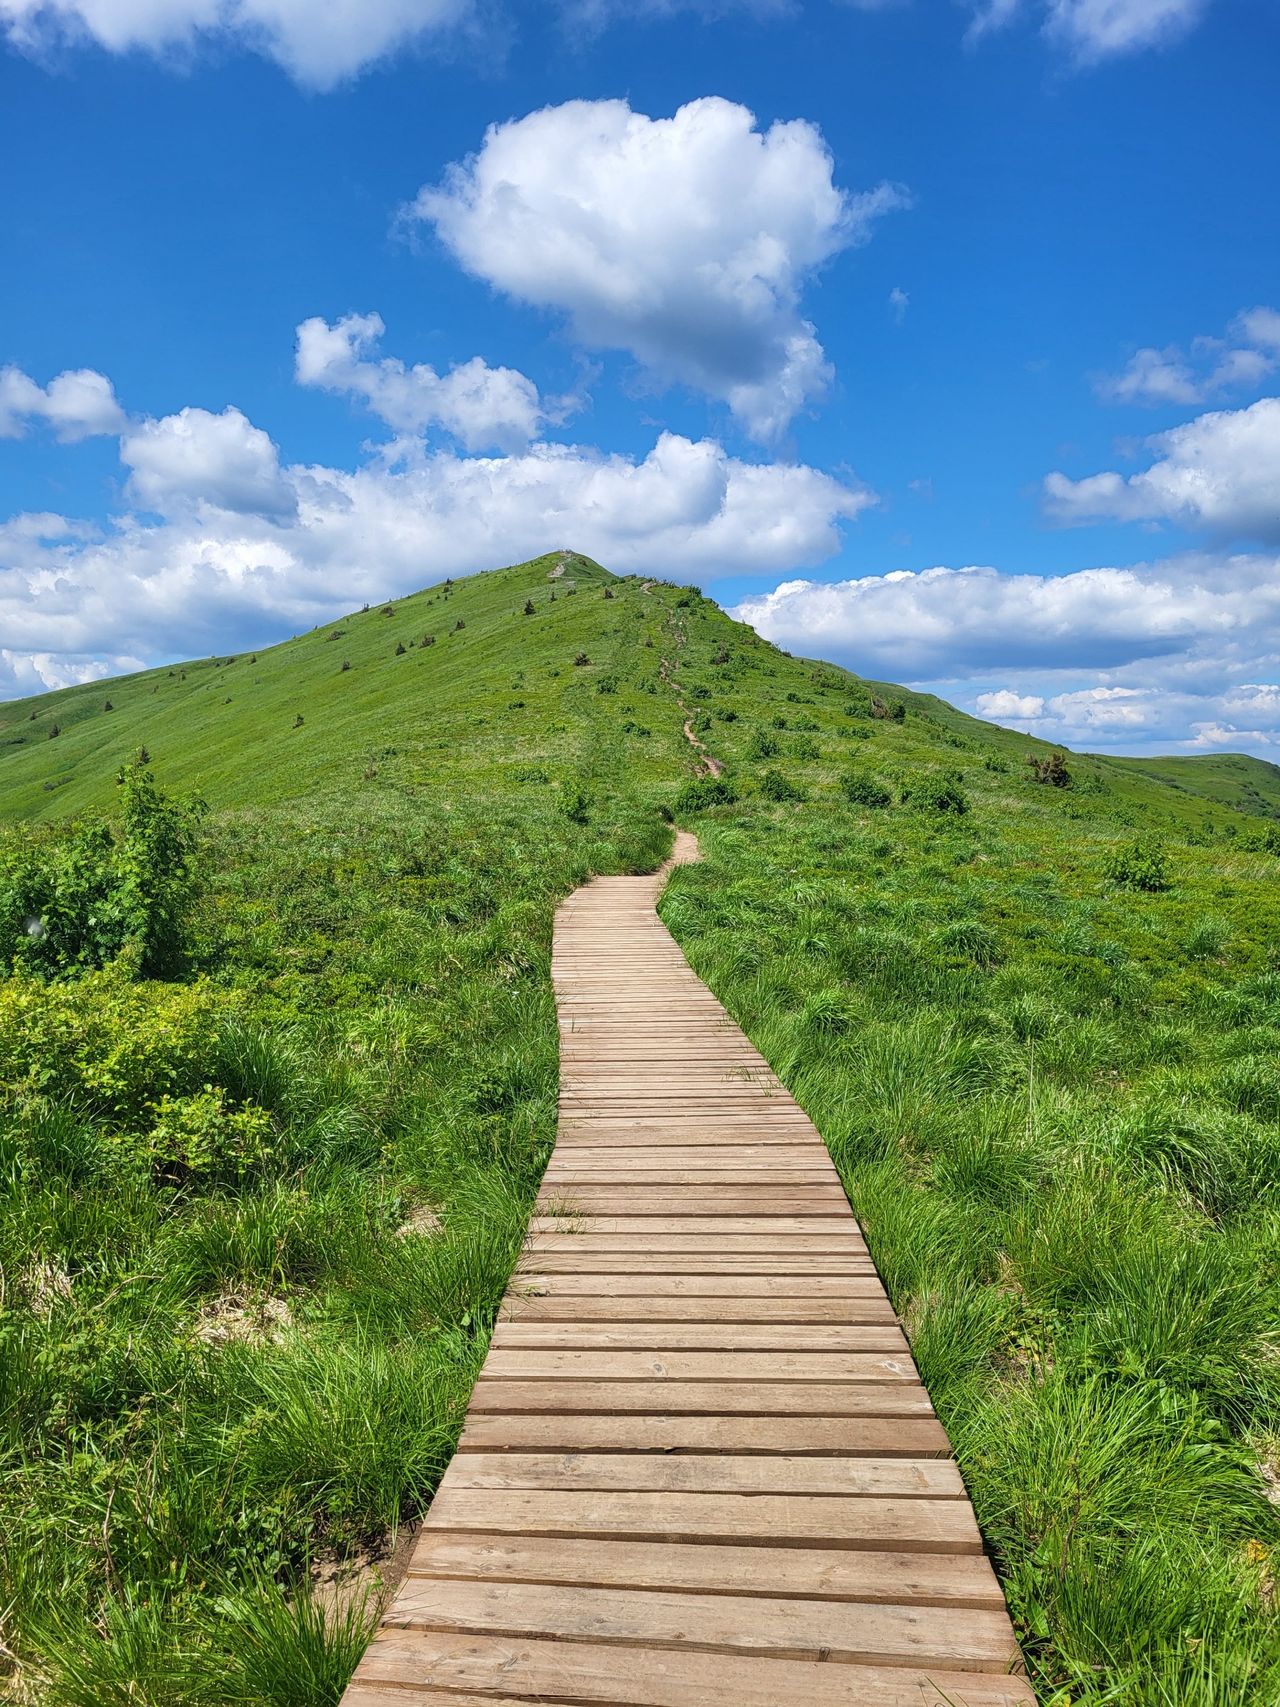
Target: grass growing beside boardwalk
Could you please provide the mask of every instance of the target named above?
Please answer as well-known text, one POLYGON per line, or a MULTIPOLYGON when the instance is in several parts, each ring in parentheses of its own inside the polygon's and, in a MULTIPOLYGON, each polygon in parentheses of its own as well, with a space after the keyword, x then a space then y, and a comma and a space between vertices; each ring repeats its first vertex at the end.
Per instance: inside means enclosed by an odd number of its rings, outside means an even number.
POLYGON ((805 809, 720 808, 697 824, 708 861, 678 874, 662 910, 693 962, 814 1118, 828 1142, 958 1456, 1044 1701, 1214 1706, 1280 1700, 1280 1632, 1275 1611, 1280 1525, 1274 1494, 1280 1385, 1277 1254, 1280 1250, 1280 906, 1275 855, 1171 845, 1167 891, 1123 890, 1104 876, 1108 829, 968 763, 966 813, 848 803, 813 770, 805 809))
MULTIPOLYGON (((478 646, 473 673, 455 666, 427 705, 406 694, 391 619, 371 611, 343 672, 331 646, 271 687, 286 708, 311 685, 347 684, 361 736, 306 697, 300 757, 289 717, 251 757, 220 792, 217 770, 246 734, 218 729, 220 701, 155 714, 149 678, 113 687, 113 706, 141 716, 159 779, 212 783, 199 856, 205 880, 171 979, 147 981, 130 946, 105 969, 45 981, 22 967, 53 944, 16 931, 16 975, 0 982, 0 1267, 5 1281, 0 1333, 0 1611, 12 1687, 24 1697, 77 1707, 223 1703, 309 1707, 335 1702, 368 1635, 377 1597, 327 1618, 307 1589, 317 1559, 363 1557, 424 1508, 450 1453, 554 1134, 558 1062, 548 954, 554 905, 592 871, 651 869, 668 850, 671 832, 644 791, 652 762, 621 734, 597 679, 640 658, 638 595, 602 600, 600 570, 548 583, 546 563, 521 577, 541 607, 538 621, 509 620, 510 588, 478 582, 440 599, 464 634, 507 626, 507 650, 478 646), (516 699, 539 708, 526 743, 500 722, 516 699), (599 662, 572 666, 586 646, 599 662)), ((88 868, 101 837, 89 829, 59 864, 19 832, 0 852, 25 883, 61 885, 42 908, 51 934, 80 921, 92 961, 104 896, 88 868)), ((65 791, 117 821, 116 755, 95 756, 88 730, 83 765, 65 791)), ((137 849, 120 848, 105 899, 115 908, 137 849)), ((681 739, 674 706, 666 730, 644 738, 661 753, 681 739)))
POLYGON ((815 1117, 832 1148, 957 1449, 1045 1701, 1199 1706, 1280 1698, 1274 1583, 1280 1538, 1262 1474, 1276 1460, 1280 1097, 1279 843, 1272 768, 1240 758, 1140 767, 1052 751, 924 697, 779 654, 689 589, 612 578, 582 558, 562 554, 371 609, 256 655, 210 659, 0 707, 0 807, 15 827, 0 842, 0 1081, 0 1658, 18 1700, 94 1707, 321 1707, 336 1700, 376 1608, 357 1597, 336 1617, 307 1591, 317 1559, 363 1559, 424 1506, 448 1457, 554 1132, 557 1051, 548 963, 553 906, 591 871, 651 870, 670 845, 664 807, 698 829, 708 863, 677 875, 663 912, 695 963, 815 1117), (206 797, 194 858, 200 898, 175 932, 139 933, 161 904, 137 848, 120 841, 117 771, 143 748, 161 789, 206 797), (724 772, 698 780, 686 723, 724 772), (86 942, 68 958, 45 928, 86 942))

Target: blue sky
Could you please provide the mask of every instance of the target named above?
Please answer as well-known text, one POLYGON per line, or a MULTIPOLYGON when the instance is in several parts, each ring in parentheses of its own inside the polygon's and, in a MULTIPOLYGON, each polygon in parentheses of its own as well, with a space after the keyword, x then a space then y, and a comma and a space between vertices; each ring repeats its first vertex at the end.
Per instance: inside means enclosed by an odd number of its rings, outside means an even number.
POLYGON ((616 567, 697 581, 783 645, 938 690, 967 709, 1095 750, 1280 753, 1280 15, 1270 0, 931 0, 690 5, 600 0, 328 0, 324 8, 277 0, 0 0, 0 197, 0 696, 175 657, 260 644, 379 596, 567 544, 616 567))

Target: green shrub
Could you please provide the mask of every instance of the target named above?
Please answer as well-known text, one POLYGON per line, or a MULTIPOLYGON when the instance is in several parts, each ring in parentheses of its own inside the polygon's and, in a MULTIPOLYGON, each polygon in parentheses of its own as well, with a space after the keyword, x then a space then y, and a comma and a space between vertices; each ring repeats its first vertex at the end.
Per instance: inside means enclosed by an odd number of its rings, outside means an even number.
POLYGON ((201 1091, 182 1097, 164 1097, 152 1107, 152 1125, 136 1147, 161 1177, 177 1183, 189 1178, 232 1182, 260 1166, 270 1154, 273 1140, 272 1120, 266 1110, 251 1104, 232 1109, 220 1090, 206 1085, 201 1091))
POLYGON ((797 802, 807 799, 805 793, 776 768, 771 768, 762 773, 759 780, 760 792, 768 799, 775 802, 797 802))
POLYGON ((853 771, 845 774, 840 781, 841 792, 850 803, 877 809, 888 807, 891 803, 892 797, 890 790, 875 779, 859 772, 853 771))
POLYGON ((163 795, 140 759, 120 772, 121 811, 117 822, 88 817, 67 829, 12 845, 0 856, 0 958, 43 977, 74 976, 124 957, 144 977, 172 976, 183 959, 185 926, 199 887, 198 832, 204 809, 200 803, 180 804, 163 795))
POLYGON ((1043 759, 1032 753, 1027 756, 1026 763, 1031 770, 1035 781, 1042 784, 1058 788, 1069 788, 1073 781, 1063 753, 1055 750, 1043 759))
POLYGON ((1165 892, 1170 886, 1169 859, 1162 842, 1152 837, 1138 837, 1123 846, 1113 849, 1104 862, 1104 874, 1109 881, 1122 888, 1151 893, 1165 892))
POLYGON ((678 814, 686 814, 733 803, 738 799, 737 791, 729 781, 722 776, 701 776, 688 781, 677 794, 674 808, 678 814))
POLYGON ((956 772, 944 772, 913 777, 903 784, 901 794, 902 801, 922 810, 955 815, 966 815, 970 809, 970 802, 961 785, 961 780, 956 772))
POLYGON ((591 803, 590 797, 581 786, 574 786, 565 790, 563 798, 563 810, 566 817, 573 823, 584 825, 588 822, 591 803))
POLYGON ((757 729, 753 734, 747 748, 747 756, 754 760, 777 756, 780 750, 777 740, 765 730, 757 729))
POLYGON ((188 986, 130 981, 115 968, 86 974, 73 986, 20 977, 0 981, 0 1088, 80 1100, 122 1122, 137 1122, 154 1098, 193 1091, 209 1077, 220 1019, 235 1012, 239 1000, 201 980, 188 986))

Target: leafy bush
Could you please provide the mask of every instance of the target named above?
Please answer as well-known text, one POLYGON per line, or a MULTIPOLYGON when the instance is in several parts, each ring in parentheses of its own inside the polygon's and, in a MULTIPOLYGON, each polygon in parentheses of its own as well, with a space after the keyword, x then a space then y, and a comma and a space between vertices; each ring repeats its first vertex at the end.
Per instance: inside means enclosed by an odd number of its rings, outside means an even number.
POLYGON ((591 803, 590 797, 581 786, 574 786, 566 789, 563 798, 563 810, 566 817, 573 823, 584 825, 588 822, 591 803))
POLYGON ((1046 758, 1039 758, 1034 753, 1027 755, 1026 764, 1031 769, 1035 782, 1058 788, 1069 788, 1073 782, 1063 752, 1054 750, 1046 758))
POLYGON ((752 736, 747 749, 747 757, 757 760, 777 756, 780 750, 777 740, 765 730, 757 729, 752 736))
POLYGON ((875 779, 859 772, 853 771, 845 774, 840 781, 841 792, 850 803, 877 809, 888 807, 891 803, 892 797, 890 790, 875 779))
POLYGON ((902 786, 901 795, 903 801, 919 809, 954 815, 965 815, 970 809, 970 802, 961 785, 961 780, 956 772, 944 772, 912 777, 902 786))
POLYGON ((683 786, 676 797, 675 808, 678 813, 685 814, 734 803, 738 798, 736 790, 730 782, 722 776, 701 776, 691 780, 683 786))
POLYGON ((163 1178, 179 1182, 187 1178, 235 1181, 267 1160, 273 1141, 272 1121, 266 1110, 251 1104, 232 1109, 219 1089, 206 1085, 200 1092, 183 1097, 163 1097, 153 1107, 153 1122, 137 1148, 163 1178))
POLYGON ((209 1076, 216 1047, 219 1020, 235 1011, 236 999, 201 980, 189 986, 130 982, 114 969, 87 973, 72 987, 64 983, 45 984, 26 976, 0 981, 0 1090, 78 1099, 122 1122, 136 1122, 156 1096, 180 1095, 199 1087, 209 1076))
POLYGON ((200 803, 180 804, 163 795, 140 759, 120 772, 121 812, 116 824, 92 817, 35 841, 12 845, 0 855, 0 959, 44 977, 74 976, 124 957, 144 976, 171 976, 182 961, 185 926, 199 886, 198 831, 204 808, 200 803))
POLYGON ((1151 837, 1140 837, 1120 847, 1113 849, 1104 862, 1104 874, 1110 882, 1122 888, 1151 893, 1163 892, 1170 887, 1169 862, 1163 843, 1151 837))
POLYGON ((775 768, 771 768, 762 773, 759 782, 761 793, 768 799, 775 802, 798 802, 807 798, 803 790, 790 781, 784 774, 775 768))

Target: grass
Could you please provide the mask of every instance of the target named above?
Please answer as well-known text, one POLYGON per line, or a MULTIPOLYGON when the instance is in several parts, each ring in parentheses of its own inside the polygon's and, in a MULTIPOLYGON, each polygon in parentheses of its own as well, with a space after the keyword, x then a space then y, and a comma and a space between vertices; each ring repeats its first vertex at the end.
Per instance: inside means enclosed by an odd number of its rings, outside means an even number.
POLYGON ((205 796, 202 896, 170 980, 141 980, 127 961, 65 982, 0 978, 0 1606, 12 1690, 34 1701, 318 1706, 336 1701, 376 1611, 377 1593, 330 1617, 309 1589, 318 1560, 365 1557, 424 1509, 448 1457, 555 1130, 556 1042, 548 965, 553 907, 590 872, 651 869, 670 845, 663 807, 696 827, 708 858, 670 885, 663 914, 692 959, 823 1130, 950 1431, 1045 1703, 1248 1703, 1280 1695, 1274 1588, 1280 1529, 1262 1474, 1276 1458, 1280 1051, 1276 824, 1265 771, 1232 757, 1149 765, 1069 755, 1070 788, 1037 785, 1024 757, 1049 750, 928 698, 777 653, 694 593, 557 554, 345 618, 259 654, 176 666, 0 707, 0 795, 20 851, 37 825, 114 809, 116 769, 144 745, 163 788, 205 796), (726 786, 700 784, 682 725, 690 710, 726 786), (1161 871, 1155 888, 1107 876, 1137 843, 1161 871))

